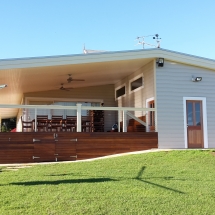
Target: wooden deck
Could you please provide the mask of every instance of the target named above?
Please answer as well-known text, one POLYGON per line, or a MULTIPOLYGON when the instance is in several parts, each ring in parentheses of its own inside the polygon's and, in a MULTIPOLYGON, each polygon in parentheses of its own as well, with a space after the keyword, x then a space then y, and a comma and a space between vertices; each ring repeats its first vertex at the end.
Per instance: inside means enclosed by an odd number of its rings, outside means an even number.
POLYGON ((55 133, 49 132, 16 132, 14 133, 0 133, 0 164, 9 163, 22 163, 62 161, 79 160, 100 157, 120 153, 144 150, 158 147, 158 132, 135 132, 131 133, 99 132, 86 133, 64 132, 55 133))

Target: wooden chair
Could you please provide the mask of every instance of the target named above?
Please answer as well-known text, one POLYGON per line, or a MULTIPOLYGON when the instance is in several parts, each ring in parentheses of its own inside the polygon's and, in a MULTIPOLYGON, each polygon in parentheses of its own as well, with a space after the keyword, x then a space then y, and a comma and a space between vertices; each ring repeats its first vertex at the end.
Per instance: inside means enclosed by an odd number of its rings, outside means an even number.
POLYGON ((66 116, 65 127, 63 128, 67 131, 70 130, 68 131, 76 132, 77 124, 77 117, 75 116, 66 116))
POLYGON ((92 132, 93 128, 92 116, 82 116, 82 132, 92 132))
POLYGON ((47 133, 48 129, 48 123, 49 119, 48 121, 48 115, 37 115, 37 130, 39 131, 43 130, 41 131, 46 131, 47 133))
POLYGON ((52 132, 53 130, 53 129, 57 131, 62 131, 63 123, 63 116, 61 115, 52 115, 52 119, 51 119, 49 128, 52 132))
POLYGON ((32 120, 30 121, 25 121, 23 120, 23 116, 21 116, 22 128, 22 132, 28 131, 32 132, 33 130, 33 121, 32 120))

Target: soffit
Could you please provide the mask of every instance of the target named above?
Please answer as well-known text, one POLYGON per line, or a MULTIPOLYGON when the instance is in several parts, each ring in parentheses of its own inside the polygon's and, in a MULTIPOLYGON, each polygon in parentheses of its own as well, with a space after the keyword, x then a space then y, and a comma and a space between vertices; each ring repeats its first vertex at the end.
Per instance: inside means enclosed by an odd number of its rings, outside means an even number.
POLYGON ((64 87, 71 87, 75 88, 93 86, 103 85, 110 84, 115 84, 123 78, 131 74, 136 71, 143 66, 151 61, 153 59, 135 59, 131 60, 123 60, 103 62, 89 63, 78 64, 62 65, 48 66, 38 67, 20 68, 6 69, 0 70, 0 84, 7 84, 9 87, 0 90, 0 104, 19 104, 21 100, 23 93, 32 92, 55 90, 60 88, 60 84, 64 82, 64 87), (69 84, 67 82, 68 74, 72 74, 73 79, 83 79, 86 80, 81 82, 74 81, 69 84))
POLYGON ((145 50, 126 51, 116 52, 108 52, 83 55, 73 55, 48 57, 28 58, 18 59, 0 60, 0 84, 7 84, 9 87, 0 90, 0 104, 20 104, 23 93, 53 90, 60 88, 60 84, 65 82, 65 87, 73 87, 75 88, 109 84, 114 84, 134 72, 154 59, 161 57, 167 60, 215 70, 215 61, 212 60, 163 49, 149 49, 145 50), (67 84, 66 80, 68 74, 72 74, 74 78, 86 80, 83 82, 72 82, 71 84, 67 84))

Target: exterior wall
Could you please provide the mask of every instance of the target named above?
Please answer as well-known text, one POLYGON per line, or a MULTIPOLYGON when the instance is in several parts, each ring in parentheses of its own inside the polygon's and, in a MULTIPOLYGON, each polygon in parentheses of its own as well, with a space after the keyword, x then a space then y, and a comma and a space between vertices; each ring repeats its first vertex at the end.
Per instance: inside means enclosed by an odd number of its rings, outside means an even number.
POLYGON ((214 130, 215 126, 215 116, 214 112, 215 96, 215 87, 214 83, 215 79, 215 73, 214 71, 187 65, 165 61, 164 67, 158 67, 156 68, 157 112, 157 125, 159 140, 159 148, 185 148, 184 120, 183 97, 206 97, 207 116, 208 138, 208 148, 215 148, 215 134, 214 130), (203 78, 201 82, 192 82, 192 76, 197 77, 199 76, 203 78))
MULTIPOLYGON (((57 101, 57 98, 60 98, 63 102, 64 98, 65 100, 69 101, 70 98, 73 101, 80 101, 84 102, 85 101, 92 102, 96 100, 96 101, 100 101, 104 103, 104 106, 109 107, 114 107, 115 105, 114 90, 114 85, 104 85, 102 86, 96 86, 90 87, 76 88, 69 91, 58 90, 41 92, 35 92, 25 93, 24 96, 24 101, 29 97, 34 97, 43 98, 43 101, 40 101, 42 102, 37 104, 44 104, 47 102, 44 102, 44 98, 47 98, 47 100, 51 98, 55 101, 57 101)), ((105 111, 105 131, 110 130, 112 126, 115 122, 116 121, 115 117, 116 117, 115 113, 112 112, 114 111, 105 111)), ((34 104, 36 104, 35 101, 34 104)))
MULTIPOLYGON (((121 98, 116 99, 116 102, 119 107, 146 107, 146 100, 150 98, 154 97, 154 61, 151 61, 151 62, 142 67, 134 73, 127 77, 123 79, 115 85, 115 90, 119 87, 125 85, 126 92, 125 96, 119 97, 121 98), (130 80, 131 80, 141 74, 143 75, 143 87, 138 90, 133 92, 129 92, 129 90, 130 80)), ((139 116, 147 114, 145 113, 139 112, 134 115, 139 116)))

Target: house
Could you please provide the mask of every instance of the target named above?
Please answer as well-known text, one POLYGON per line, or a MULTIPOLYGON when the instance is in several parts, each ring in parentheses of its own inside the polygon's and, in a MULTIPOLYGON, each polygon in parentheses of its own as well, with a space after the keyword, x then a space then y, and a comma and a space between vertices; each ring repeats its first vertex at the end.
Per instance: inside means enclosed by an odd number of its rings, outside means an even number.
MULTIPOLYGON (((25 105, 76 105, 77 102, 86 106, 90 105, 97 106, 104 102, 104 107, 121 107, 154 108, 155 111, 149 111, 146 109, 142 111, 133 111, 132 114, 138 118, 145 117, 146 131, 151 132, 158 131, 158 148, 215 148, 215 131, 214 133, 215 123, 214 107, 215 101, 215 60, 208 59, 163 49, 145 49, 138 50, 72 55, 15 59, 0 60, 0 76, 1 84, 7 84, 8 87, 0 90, 0 97, 1 119, 18 116, 18 119, 22 113, 16 108, 5 108, 4 105, 20 104, 25 105), (86 81, 74 81, 67 83, 69 77, 76 79, 81 79, 86 81), (69 92, 61 88, 73 88, 69 92)), ((117 114, 110 111, 105 111, 105 131, 111 128, 115 121, 122 120, 117 114)))

